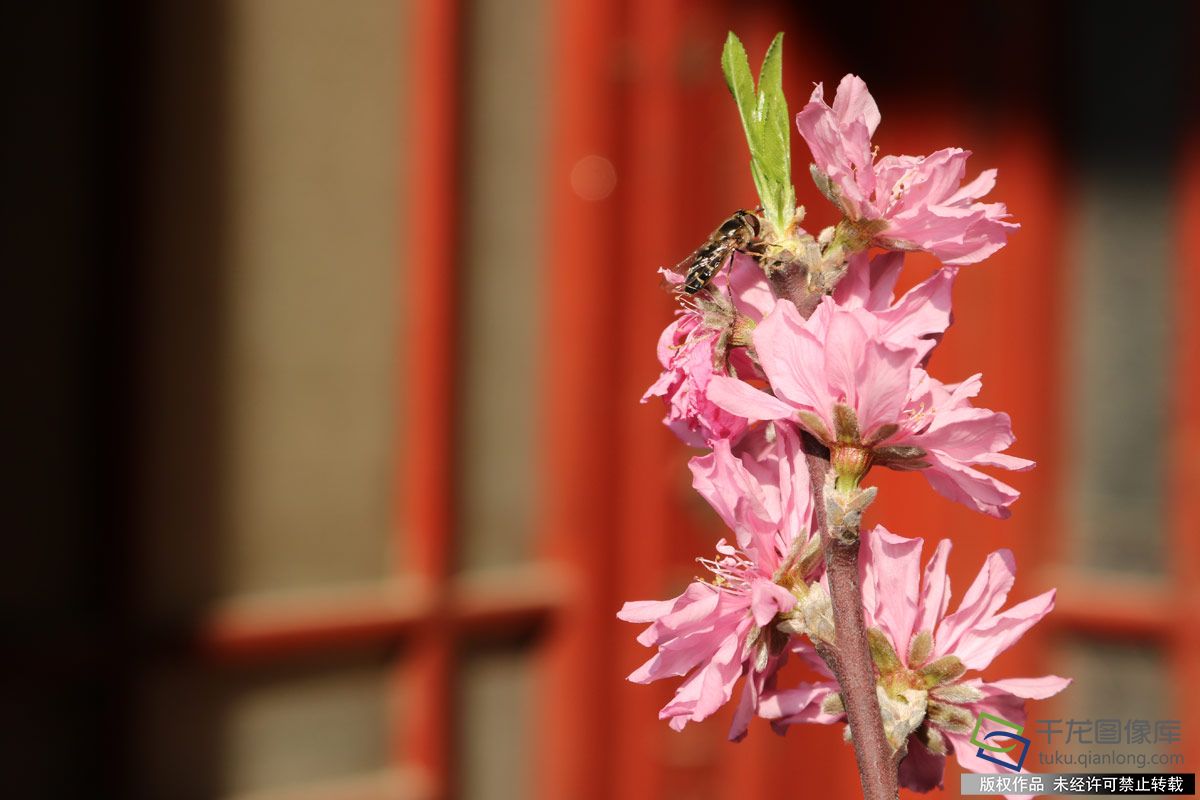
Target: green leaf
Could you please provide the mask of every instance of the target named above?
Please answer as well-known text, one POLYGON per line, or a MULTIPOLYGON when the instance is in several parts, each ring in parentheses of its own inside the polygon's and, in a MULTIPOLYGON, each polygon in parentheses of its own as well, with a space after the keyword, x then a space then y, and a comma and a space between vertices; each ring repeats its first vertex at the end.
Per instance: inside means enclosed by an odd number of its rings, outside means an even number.
POLYGON ((776 35, 765 56, 760 73, 755 112, 755 123, 758 130, 755 155, 764 170, 773 176, 790 175, 790 149, 787 105, 782 86, 782 32, 776 35))
POLYGON ((750 170, 761 202, 765 211, 767 211, 768 217, 774 220, 771 211, 775 206, 775 192, 769 176, 763 174, 759 160, 754 157, 752 145, 752 155, 750 163, 750 170))
POLYGON ((722 55, 722 66, 727 84, 738 106, 751 155, 751 172, 767 218, 782 236, 795 214, 795 198, 790 176, 790 121, 782 85, 782 32, 776 35, 765 55, 756 90, 744 47, 736 35, 729 32, 722 55))
POLYGON ((756 93, 747 55, 743 45, 733 32, 729 32, 722 52, 722 67, 728 87, 738 106, 748 141, 752 141, 753 137, 754 114, 756 103, 756 93))

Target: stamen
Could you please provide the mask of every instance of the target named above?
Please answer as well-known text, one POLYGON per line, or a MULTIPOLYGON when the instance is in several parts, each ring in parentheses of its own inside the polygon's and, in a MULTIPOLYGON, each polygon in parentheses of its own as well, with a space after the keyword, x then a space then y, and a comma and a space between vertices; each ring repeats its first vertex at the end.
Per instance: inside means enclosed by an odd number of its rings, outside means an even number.
POLYGON ((695 560, 713 574, 713 579, 708 581, 701 578, 697 579, 718 589, 739 593, 748 591, 750 582, 756 570, 755 564, 742 552, 728 546, 719 547, 719 551, 725 553, 718 558, 709 558, 699 557, 695 560))

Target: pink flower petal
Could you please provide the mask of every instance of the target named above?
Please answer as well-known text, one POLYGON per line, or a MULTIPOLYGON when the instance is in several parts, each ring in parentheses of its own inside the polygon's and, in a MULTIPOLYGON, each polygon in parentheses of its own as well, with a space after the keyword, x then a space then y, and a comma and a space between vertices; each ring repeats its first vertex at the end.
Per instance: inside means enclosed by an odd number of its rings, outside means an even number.
POLYGON ((645 623, 650 622, 670 612, 676 601, 674 599, 661 601, 630 601, 626 602, 616 616, 623 621, 637 623, 645 623))
POLYGON ((934 634, 935 642, 935 652, 937 656, 954 653, 964 633, 978 626, 991 618, 1005 602, 1008 593, 1015 581, 1015 560, 1010 550, 1002 549, 989 554, 983 567, 971 585, 956 611, 943 619, 934 634))
POLYGON ((873 135, 881 120, 880 112, 864 81, 854 74, 847 74, 840 81, 832 108, 839 122, 844 125, 860 122, 866 126, 868 135, 873 135))
MULTIPOLYGON (((831 399, 844 402, 853 407, 859 406, 859 368, 871 342, 866 329, 853 312, 833 315, 824 343, 825 378, 830 391, 831 399)), ((909 375, 905 371, 901 376, 904 386, 902 391, 907 392, 909 375)), ((900 372, 904 367, 900 364, 892 369, 900 372)), ((872 350, 882 347, 876 344, 872 350)))
POLYGON ((1051 675, 1038 678, 1017 678, 995 681, 982 684, 981 689, 987 693, 995 693, 1012 695, 1016 697, 1028 699, 1044 699, 1054 696, 1066 688, 1072 683, 1072 679, 1051 675))
POLYGON ((858 395, 854 404, 858 419, 859 428, 864 437, 868 437, 882 425, 902 420, 904 408, 915 376, 914 369, 921 356, 918 349, 894 346, 881 342, 873 342, 859 354, 855 375, 858 395))
MULTIPOLYGON (((927 631, 932 635, 937 623, 945 614, 950 598, 951 591, 950 580, 946 573, 948 558, 952 545, 950 539, 942 539, 938 544, 926 567, 922 582, 922 591, 917 618, 914 624, 914 633, 927 631)), ((907 646, 901 656, 907 659, 907 646)))
POLYGON ((899 762, 898 777, 900 786, 922 793, 928 792, 935 788, 942 788, 946 760, 946 756, 932 754, 915 736, 910 736, 907 742, 907 755, 899 762))
POLYGON ((753 335, 754 344, 764 371, 776 396, 796 408, 809 409, 825 418, 833 399, 826 379, 825 362, 825 344, 806 330, 806 325, 793 304, 787 301, 779 301, 771 312, 756 328, 753 335))
POLYGON ((707 397, 719 407, 729 412, 756 421, 792 418, 796 410, 773 396, 751 386, 743 381, 725 376, 714 376, 708 386, 707 397))
POLYGON ((870 258, 865 250, 851 256, 845 276, 836 285, 833 296, 838 306, 849 309, 862 308, 873 311, 884 311, 891 305, 895 286, 904 260, 904 253, 896 251, 885 252, 870 258))
POLYGON ((761 266, 755 258, 739 251, 734 254, 729 273, 728 286, 733 298, 736 310, 756 323, 760 322, 773 308, 776 301, 775 296, 761 266))
POLYGON ((804 723, 831 724, 842 719, 842 715, 833 715, 825 713, 822 709, 823 702, 832 694, 838 691, 835 683, 817 683, 815 684, 802 684, 795 688, 770 693, 761 699, 759 707, 759 715, 776 723, 782 729, 788 725, 804 723))
POLYGON ((756 625, 765 627, 779 613, 787 612, 795 606, 796 599, 789 591, 767 579, 755 580, 751 587, 750 609, 756 625))
POLYGON ((936 450, 929 450, 925 459, 932 465, 921 472, 934 489, 943 496, 991 516, 1003 519, 1010 516, 1009 506, 1019 498, 1020 494, 1012 487, 987 474, 966 465, 936 450))
POLYGON ((1008 448, 1014 441, 1010 420, 1007 414, 995 412, 985 408, 962 407, 946 410, 936 414, 929 428, 921 436, 919 446, 940 451, 957 460, 969 463, 982 454, 998 452, 1008 448))
POLYGON ((905 652, 911 638, 918 610, 922 539, 896 536, 881 526, 877 526, 864 537, 867 548, 860 570, 864 573, 862 580, 864 596, 864 605, 868 618, 868 626, 878 626, 899 649, 905 652))
POLYGON ((963 631, 954 652, 969 669, 983 670, 999 655, 1018 641, 1022 635, 1054 608, 1055 590, 1052 589, 1038 596, 1020 603, 1001 613, 981 622, 978 627, 963 631))
POLYGON ((906 293, 894 306, 879 312, 880 319, 888 325, 888 340, 910 343, 919 349, 922 358, 932 349, 951 323, 951 291, 956 272, 952 269, 941 269, 906 293))

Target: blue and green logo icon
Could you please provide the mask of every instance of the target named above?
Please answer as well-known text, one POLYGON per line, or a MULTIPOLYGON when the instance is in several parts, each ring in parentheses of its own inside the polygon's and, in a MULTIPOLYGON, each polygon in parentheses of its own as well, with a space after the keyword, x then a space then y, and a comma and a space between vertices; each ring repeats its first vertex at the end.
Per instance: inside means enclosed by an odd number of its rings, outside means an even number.
POLYGON ((978 748, 977 757, 1010 770, 1020 772, 1030 747, 1030 740, 1022 735, 1024 727, 987 713, 980 713, 970 739, 970 743, 978 748), (1012 757, 1015 763, 1004 760, 993 754, 1011 754, 1018 744, 1022 744, 1019 757, 1012 757), (981 736, 985 721, 992 723, 992 730, 981 736), (1012 740, 1012 744, 1004 745, 996 744, 994 740, 1006 740, 1012 740))

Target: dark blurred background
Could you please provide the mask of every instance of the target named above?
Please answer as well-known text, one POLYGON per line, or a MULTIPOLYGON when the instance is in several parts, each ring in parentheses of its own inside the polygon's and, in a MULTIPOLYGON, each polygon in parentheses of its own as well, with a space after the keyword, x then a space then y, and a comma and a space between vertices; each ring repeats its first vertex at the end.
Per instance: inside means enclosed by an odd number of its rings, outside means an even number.
MULTIPOLYGON (((984 371, 984 404, 1010 412, 1019 441, 1013 452, 1041 463, 1014 481, 1024 494, 1009 522, 984 519, 942 501, 913 476, 882 474, 875 516, 899 534, 955 538, 952 574, 960 593, 988 550, 1012 546, 1022 567, 1014 599, 1059 586, 1059 610, 989 670, 989 678, 1064 673, 1077 684, 1030 717, 1181 719, 1182 741, 1143 749, 1185 756, 1184 772, 1200 762, 1200 554, 1195 452, 1200 451, 1200 151, 1196 4, 1006 3, 574 2, 570 0, 174 0, 136 3, 24 3, 6 15, 6 221, 10 411, 9 556, 3 560, 0 785, 9 798, 712 798, 768 794, 855 797, 852 755, 833 729, 775 735, 757 723, 742 745, 724 742, 728 714, 675 735, 654 717, 673 687, 627 685, 622 678, 647 655, 613 616, 623 600, 673 596, 721 532, 688 485, 685 450, 636 399, 655 376, 654 339, 672 314, 654 269, 681 259, 732 209, 755 203, 740 126, 718 68, 726 30, 738 31, 756 63, 775 30, 785 30, 786 85, 794 112, 819 80, 831 91, 847 70, 864 76, 882 109, 881 152, 926 153, 951 144, 973 149, 972 169, 1000 168, 996 193, 1024 228, 987 264, 964 269, 956 291, 956 322, 932 367, 946 381, 984 371)), ((807 180, 804 144, 794 136, 795 182, 814 231, 836 220, 807 180)), ((916 256, 905 280, 913 282, 931 262, 916 256)))

